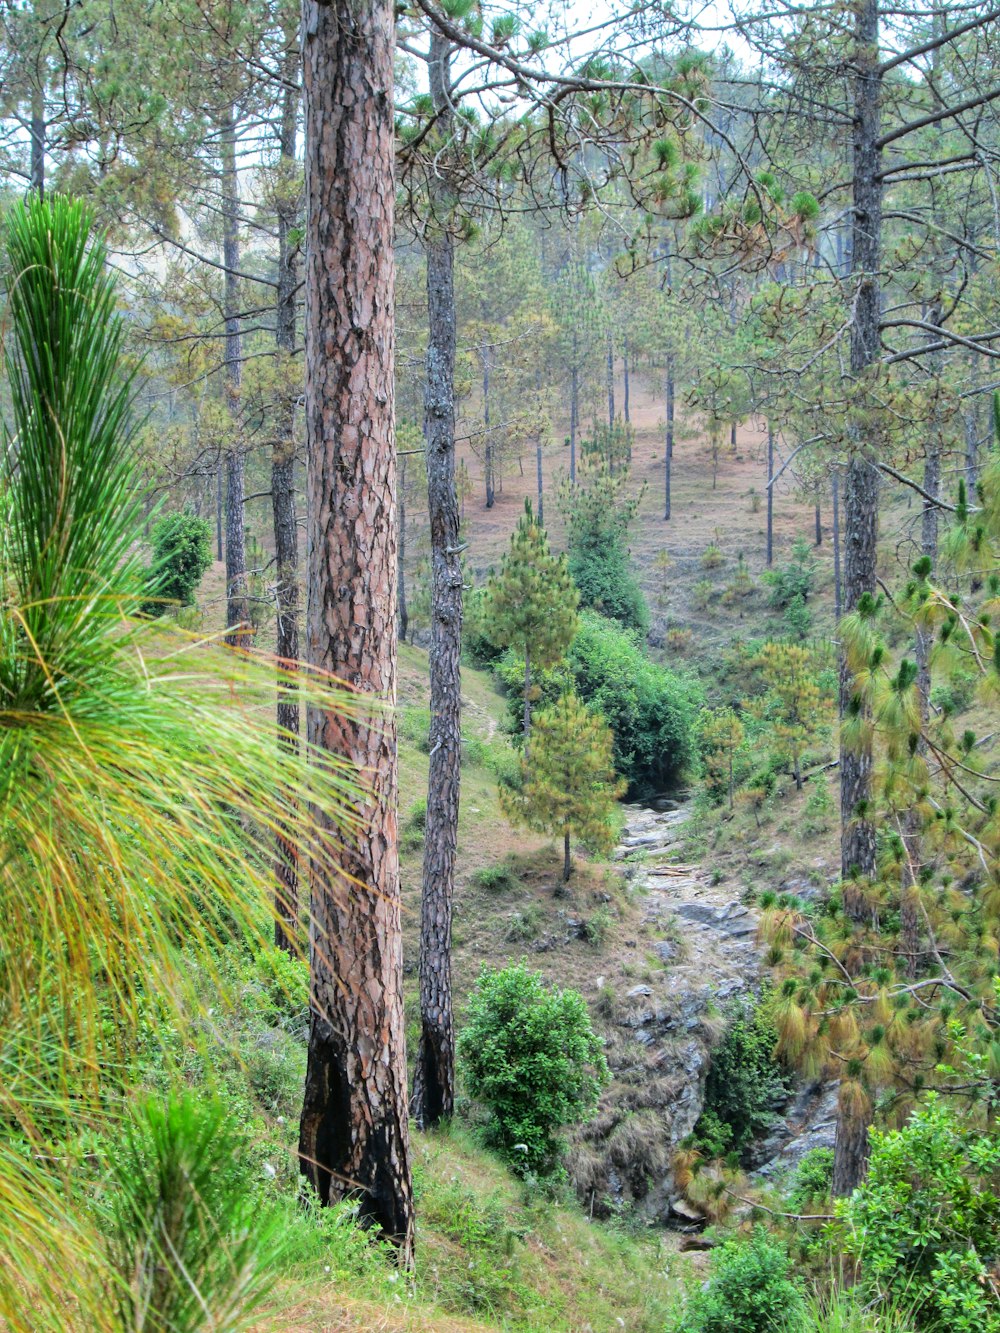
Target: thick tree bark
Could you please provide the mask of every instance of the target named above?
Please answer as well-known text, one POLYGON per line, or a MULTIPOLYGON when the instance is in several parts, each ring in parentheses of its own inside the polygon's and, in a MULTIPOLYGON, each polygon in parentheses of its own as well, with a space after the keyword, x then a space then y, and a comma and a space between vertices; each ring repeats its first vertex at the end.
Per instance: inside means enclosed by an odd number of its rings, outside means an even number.
MULTIPOLYGON (((309 663, 392 705, 396 690, 395 576, 396 572, 393 308, 394 117, 392 100, 394 12, 387 0, 303 0, 303 81, 306 109, 306 397, 308 552, 307 642, 309 663)), ((360 832, 345 834, 329 825, 326 856, 311 864, 310 1029, 300 1141, 301 1168, 323 1202, 355 1196, 362 1215, 398 1244, 404 1263, 412 1259, 413 1222, 402 979, 402 937, 397 845, 397 767, 394 716, 371 719, 310 708, 307 731, 312 744, 350 760, 368 787, 357 813, 364 820, 360 832)))
MULTIPOLYGON (((455 479, 455 432, 454 377, 456 322, 454 279, 454 246, 444 189, 432 192, 432 202, 439 204, 441 216, 431 221, 426 243, 429 336, 426 364, 424 431, 426 446, 432 572, 431 609, 429 769, 421 900, 420 981, 421 1034, 415 1069, 412 1111, 418 1124, 427 1128, 452 1114, 454 1107, 455 1051, 451 967, 451 935, 461 776, 461 635, 463 607, 458 504, 455 479)), ((434 105, 443 118, 442 133, 450 120, 450 43, 437 32, 431 36, 430 85, 434 105)))
MULTIPOLYGON (((879 0, 860 0, 855 12, 854 51, 853 212, 851 266, 857 289, 851 332, 850 363, 855 382, 862 382, 879 355, 882 186, 880 177, 882 153, 878 145, 881 103, 881 75, 879 71, 879 0)), ((858 433, 852 441, 852 452, 844 473, 844 609, 855 611, 863 595, 875 593, 878 526, 879 475, 868 446, 858 433)), ((876 877, 876 829, 870 818, 873 760, 870 740, 853 749, 840 742, 842 876, 876 877)), ((841 705, 845 713, 854 698, 853 680, 843 659, 841 666, 841 705)))
POLYGON ((768 508, 767 564, 768 570, 775 560, 775 429, 768 420, 768 508))
MULTIPOLYGON (((276 573, 276 654, 285 666, 296 663, 299 655, 298 535, 295 496, 295 403, 297 395, 289 391, 281 406, 277 438, 272 448, 271 487, 276 573)), ((285 89, 283 95, 280 137, 280 153, 283 172, 277 210, 278 236, 278 284, 276 314, 276 343, 280 353, 290 357, 295 348, 297 264, 293 233, 299 202, 290 196, 290 181, 294 179, 299 93, 297 84, 298 52, 292 33, 285 33, 289 52, 284 64, 285 89)), ((298 869, 293 843, 280 829, 277 837, 275 939, 276 946, 294 953, 298 918, 298 869)), ((296 749, 301 720, 296 692, 286 683, 279 681, 276 711, 279 745, 290 750, 296 749)))
POLYGON ((240 265, 239 220, 240 203, 237 164, 237 136, 233 110, 228 108, 219 123, 222 178, 225 352, 225 387, 227 407, 236 439, 225 452, 226 487, 225 538, 227 643, 237 648, 249 648, 252 644, 246 553, 244 505, 245 491, 245 457, 239 438, 241 430, 241 335, 239 281, 237 275, 240 265))
POLYGON ((848 1111, 838 1102, 838 1110, 831 1191, 834 1198, 847 1197, 860 1185, 866 1173, 869 1154, 869 1143, 868 1134, 871 1118, 870 1107, 865 1114, 858 1114, 857 1108, 848 1111))

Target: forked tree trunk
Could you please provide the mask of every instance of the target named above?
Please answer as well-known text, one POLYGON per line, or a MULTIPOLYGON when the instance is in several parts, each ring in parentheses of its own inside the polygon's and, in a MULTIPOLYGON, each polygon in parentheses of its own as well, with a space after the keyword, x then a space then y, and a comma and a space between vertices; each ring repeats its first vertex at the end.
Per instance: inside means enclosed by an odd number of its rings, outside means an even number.
MULTIPOLYGON (((294 664, 299 658, 299 622, 298 543, 295 492, 295 402, 298 394, 288 389, 282 402, 276 440, 272 447, 271 488, 276 575, 276 655, 286 666, 294 664)), ((298 202, 289 197, 289 181, 294 177, 299 94, 298 77, 298 47, 292 32, 285 32, 289 50, 284 63, 284 87, 279 148, 283 172, 277 210, 278 236, 278 283, 276 317, 276 342, 280 353, 289 358, 294 353, 296 334, 296 293, 297 267, 293 233, 298 202)), ((276 852, 276 879, 275 946, 295 953, 298 921, 298 867, 292 840, 278 830, 276 852)), ((279 745, 288 751, 297 749, 300 726, 300 712, 296 691, 285 682, 279 682, 276 712, 279 745)))
MULTIPOLYGON (((461 682, 462 574, 455 469, 454 375, 456 328, 454 277, 454 246, 447 197, 442 189, 432 191, 432 206, 437 205, 441 216, 431 220, 426 247, 429 331, 426 367, 424 431, 426 447, 432 573, 431 608, 429 768, 421 900, 420 981, 421 1033, 415 1068, 413 1110, 417 1123, 426 1128, 453 1114, 455 1053, 451 967, 451 934, 461 775, 461 682)), ((446 135, 450 121, 450 42, 436 32, 431 38, 429 75, 434 106, 442 117, 441 132, 446 135)))
MULTIPOLYGON (((306 110, 306 398, 308 545, 307 644, 310 664, 391 705, 396 693, 396 574, 393 307, 394 116, 392 100, 394 12, 389 0, 303 0, 303 76, 306 110)), ((357 1197, 360 1213, 398 1245, 403 1263, 412 1259, 413 1220, 402 977, 402 938, 397 846, 397 774, 395 722, 392 713, 377 720, 309 709, 308 736, 314 745, 350 760, 368 787, 357 812, 364 822, 360 832, 346 835, 329 824, 325 858, 311 864, 310 1027, 300 1146, 301 1169, 324 1204, 346 1196, 357 1197)))
POLYGON ((225 452, 226 485, 225 540, 227 644, 239 648, 249 648, 252 643, 246 557, 245 522, 245 457, 239 437, 241 429, 241 341, 239 281, 237 274, 240 262, 239 225, 239 193, 236 126, 232 109, 228 109, 219 122, 222 175, 225 353, 225 387, 228 412, 236 440, 225 452))

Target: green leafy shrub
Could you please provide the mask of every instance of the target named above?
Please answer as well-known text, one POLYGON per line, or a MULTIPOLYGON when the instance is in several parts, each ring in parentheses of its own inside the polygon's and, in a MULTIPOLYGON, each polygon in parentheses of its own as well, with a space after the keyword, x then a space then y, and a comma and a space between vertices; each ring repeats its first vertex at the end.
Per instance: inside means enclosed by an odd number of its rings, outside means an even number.
POLYGON ((529 971, 523 963, 498 970, 484 969, 471 996, 466 1025, 459 1037, 458 1047, 469 1092, 490 1111, 485 1139, 519 1175, 549 1175, 556 1171, 565 1145, 560 1131, 589 1117, 596 1107, 598 1096, 610 1077, 600 1041, 593 1030, 585 1001, 577 991, 547 988, 540 974, 529 971))
POLYGON ((154 525, 151 541, 153 559, 147 575, 149 599, 142 604, 146 614, 157 615, 163 612, 167 603, 190 606, 194 599, 194 592, 211 561, 210 528, 208 522, 188 512, 164 515, 154 525))
POLYGON ((241 1169, 246 1147, 223 1103, 198 1101, 190 1094, 162 1101, 150 1100, 138 1105, 125 1128, 111 1168, 105 1221, 110 1264, 118 1280, 109 1287, 109 1296, 123 1327, 158 1333, 193 1333, 200 1329, 233 1330, 265 1296, 279 1252, 275 1216, 262 1209, 241 1169))
POLYGON ((411 805, 401 832, 400 843, 403 852, 414 852, 423 846, 426 827, 427 807, 426 799, 420 798, 411 805))
POLYGON ((493 643, 488 634, 487 587, 468 587, 464 599, 462 634, 462 651, 464 660, 473 667, 489 668, 503 655, 504 649, 493 643))
POLYGON ((789 1202, 794 1210, 803 1210, 811 1201, 828 1197, 832 1182, 834 1159, 834 1152, 832 1148, 818 1147, 810 1150, 803 1155, 796 1168, 792 1187, 789 1194, 789 1202))
POLYGON ((649 613, 645 598, 632 570, 628 551, 621 542, 605 538, 583 542, 571 551, 569 565, 570 573, 579 591, 581 604, 644 636, 649 631, 649 613))
POLYGON ((416 706, 405 706, 398 711, 398 729, 399 739, 413 745, 421 752, 425 754, 429 752, 429 736, 431 716, 428 708, 416 706))
POLYGON ((840 1245, 846 1253, 860 1261, 862 1288, 873 1298, 898 1297, 912 1303, 919 1328, 939 1333, 999 1333, 1000 1311, 991 1274, 1000 1252, 1000 1138, 961 1122, 955 1112, 930 1093, 926 1102, 900 1131, 872 1131, 868 1177, 850 1199, 838 1203, 840 1245))
POLYGON ((728 1241, 715 1252, 711 1276, 706 1286, 689 1301, 680 1322, 675 1325, 676 1333, 774 1333, 803 1328, 804 1300, 801 1287, 790 1275, 790 1260, 785 1248, 762 1228, 756 1228, 750 1240, 736 1239, 728 1241))
POLYGON ((775 1108, 789 1095, 789 1079, 773 1055, 779 1038, 766 1006, 745 998, 734 1007, 724 1036, 713 1052, 705 1086, 704 1110, 695 1131, 695 1137, 709 1148, 723 1144, 723 1152, 743 1150, 754 1136, 773 1125, 775 1108))
POLYGON ((725 556, 721 549, 717 544, 713 542, 705 549, 700 559, 701 567, 706 570, 712 570, 721 567, 725 562, 725 556))
POLYGON ((827 831, 831 826, 835 807, 826 778, 822 774, 809 781, 809 794, 806 800, 800 828, 805 835, 810 836, 827 831))
POLYGON ((473 873, 472 882, 478 887, 490 893, 497 894, 503 894, 516 892, 521 888, 520 880, 514 867, 508 859, 499 863, 481 868, 473 873))
POLYGON ((930 700, 932 705, 949 716, 954 716, 963 712, 971 706, 975 693, 977 677, 971 673, 962 671, 955 671, 947 682, 932 686, 930 700))

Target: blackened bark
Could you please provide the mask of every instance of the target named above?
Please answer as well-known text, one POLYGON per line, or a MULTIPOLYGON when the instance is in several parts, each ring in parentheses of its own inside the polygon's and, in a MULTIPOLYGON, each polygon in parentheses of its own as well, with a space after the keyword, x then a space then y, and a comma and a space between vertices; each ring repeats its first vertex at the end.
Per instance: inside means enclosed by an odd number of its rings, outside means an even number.
POLYGON ((769 569, 775 559, 775 429, 768 420, 768 535, 767 564, 769 569))
MULTIPOLYGON (((879 355, 882 192, 879 135, 882 78, 879 68, 879 0, 858 0, 854 23, 853 221, 852 228, 851 270, 856 286, 855 310, 851 328, 850 364, 855 383, 863 383, 879 355)), ((844 607, 849 612, 856 609, 863 596, 875 593, 878 525, 879 476, 868 445, 855 428, 851 456, 844 472, 844 607)), ((840 741, 842 876, 876 877, 876 837, 871 815, 873 759, 870 739, 853 748, 840 741)), ((868 714, 870 707, 855 696, 853 680, 843 657, 841 664, 841 704, 845 714, 852 705, 868 714)))
MULTIPOLYGON (((303 82, 306 110, 306 401, 308 554, 307 654, 310 664, 393 706, 396 692, 396 570, 393 309, 394 118, 392 101, 394 12, 389 0, 303 0, 303 82)), ((300 1144, 301 1169, 324 1204, 349 1195, 358 1199, 360 1214, 398 1244, 403 1263, 412 1260, 413 1221, 402 978, 402 937, 397 845, 397 769, 394 715, 371 718, 309 708, 308 735, 313 745, 349 760, 365 783, 360 832, 337 830, 322 811, 316 812, 326 829, 325 856, 311 863, 310 988, 311 1017, 300 1144)))
MULTIPOLYGON (((282 403, 271 463, 271 491, 276 573, 276 654, 285 667, 294 666, 299 656, 298 535, 295 496, 295 405, 297 394, 289 388, 282 403)), ((290 191, 296 168, 296 137, 299 101, 297 44, 290 32, 285 35, 289 44, 283 72, 285 81, 279 144, 282 171, 277 208, 278 238, 278 285, 276 311, 276 342, 279 353, 290 358, 295 349, 297 263, 292 234, 300 204, 290 191)), ((298 869, 293 841, 280 829, 277 836, 275 946, 295 953, 298 918, 298 869)), ((278 683, 276 714, 279 746, 292 751, 297 750, 300 725, 299 706, 295 688, 285 678, 278 683)))
POLYGON ((815 504, 814 517, 814 543, 817 548, 822 545, 823 532, 821 518, 821 507, 818 499, 815 504))
POLYGON ((226 486, 225 538, 227 643, 237 648, 248 648, 252 645, 246 553, 244 503, 245 491, 245 457, 239 437, 241 430, 241 332, 238 270, 240 266, 239 219, 240 202, 237 163, 237 134, 234 112, 228 108, 219 122, 220 137, 223 231, 225 357, 225 388, 227 407, 235 438, 225 454, 226 486))
MULTIPOLYGON (((432 573, 431 608, 429 769, 421 900, 420 980, 421 1033, 415 1068, 413 1110, 417 1124, 428 1127, 453 1114, 455 1054, 451 966, 451 935, 461 776, 461 635, 463 607, 458 504, 455 477, 454 371, 456 332, 454 249, 446 190, 439 184, 430 197, 439 217, 430 219, 426 244, 429 333, 426 366, 424 431, 426 447, 432 573)), ((432 97, 446 135, 450 121, 450 42, 435 32, 431 38, 429 74, 432 97)))
POLYGON ((570 878, 572 866, 571 862, 570 833, 568 829, 564 831, 564 858, 562 880, 567 883, 570 878))

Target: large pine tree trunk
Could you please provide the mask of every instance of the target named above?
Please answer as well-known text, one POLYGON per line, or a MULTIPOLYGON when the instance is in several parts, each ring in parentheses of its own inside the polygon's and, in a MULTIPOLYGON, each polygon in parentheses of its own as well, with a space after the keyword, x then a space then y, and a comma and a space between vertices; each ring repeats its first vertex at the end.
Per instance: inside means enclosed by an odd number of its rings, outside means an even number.
MULTIPOLYGON (((454 279, 454 245, 446 199, 439 198, 441 213, 426 242, 429 337, 426 361, 424 433, 426 449, 431 547, 430 750, 421 901, 420 982, 421 1033, 414 1078, 413 1113, 420 1126, 430 1126, 453 1113, 455 1052, 451 972, 451 933, 461 774, 461 677, 460 672, 463 582, 459 535, 459 510, 455 479, 455 432, 454 377, 456 322, 454 279)), ((450 42, 436 32, 431 38, 430 87, 436 110, 443 116, 442 133, 448 132, 450 42)))
MULTIPOLYGON (((393 304, 394 125, 392 100, 394 12, 389 0, 303 0, 303 80, 306 108, 306 400, 308 543, 307 649, 310 663, 393 705, 396 687, 395 577, 396 573, 393 304)), ((321 861, 311 866, 310 1027, 300 1147, 301 1168, 324 1203, 350 1194, 359 1200, 360 1213, 396 1242, 406 1263, 412 1257, 413 1225, 402 977, 402 937, 397 845, 397 772, 395 722, 391 715, 376 722, 309 709, 308 732, 311 743, 350 759, 369 788, 360 810, 365 825, 354 837, 329 828, 328 856, 341 872, 331 876, 321 861)))
MULTIPOLYGON (((271 486, 276 573, 276 654, 286 665, 296 662, 299 655, 299 628, 298 541, 295 495, 295 402, 297 395, 289 391, 281 405, 276 441, 272 447, 271 486)), ((297 84, 298 52, 292 33, 287 33, 288 55, 284 63, 285 89, 283 95, 279 149, 284 172, 277 210, 278 234, 278 284, 276 314, 276 341, 279 352, 290 357, 294 351, 296 334, 296 292, 297 268, 293 232, 296 216, 296 201, 289 197, 289 182, 294 176, 299 93, 297 84)), ((277 839, 275 945, 292 952, 295 948, 298 913, 298 870, 292 842, 279 830, 277 839)), ((295 750, 300 726, 299 706, 295 691, 279 681, 276 713, 280 746, 295 750)))
POLYGON ((227 407, 236 439, 225 452, 226 487, 225 536, 227 642, 235 647, 248 648, 252 643, 246 557, 244 502, 245 496, 245 457, 239 438, 241 427, 241 331, 239 281, 237 274, 240 262, 239 225, 239 192, 236 126, 233 113, 229 108, 219 122, 222 175, 225 353, 225 383, 227 407))
MULTIPOLYGON (((857 288, 850 349, 851 370, 856 381, 864 381, 879 355, 882 186, 880 175, 882 154, 878 146, 881 103, 881 75, 879 71, 879 0, 860 0, 855 12, 854 47, 855 77, 854 81, 853 206, 851 269, 857 288)), ((844 472, 844 609, 854 611, 864 595, 875 593, 878 526, 879 475, 868 446, 858 430, 851 442, 852 453, 844 472)), ((876 831, 870 817, 873 759, 870 740, 855 749, 840 743, 842 876, 874 879, 876 869, 876 831)), ((841 692, 844 713, 854 699, 853 679, 842 661, 841 692)))

